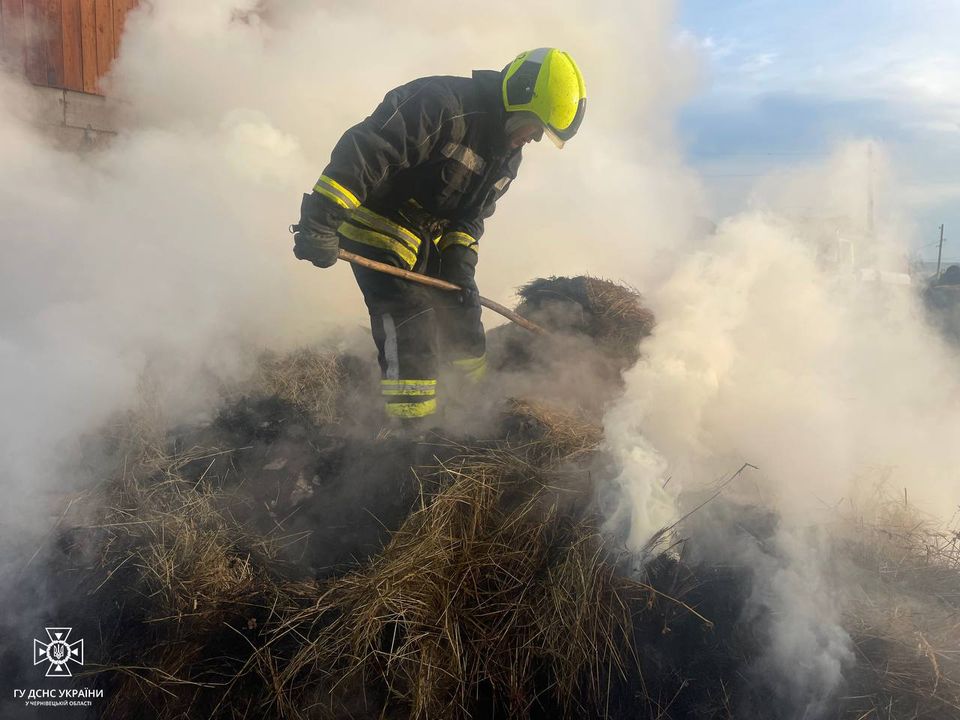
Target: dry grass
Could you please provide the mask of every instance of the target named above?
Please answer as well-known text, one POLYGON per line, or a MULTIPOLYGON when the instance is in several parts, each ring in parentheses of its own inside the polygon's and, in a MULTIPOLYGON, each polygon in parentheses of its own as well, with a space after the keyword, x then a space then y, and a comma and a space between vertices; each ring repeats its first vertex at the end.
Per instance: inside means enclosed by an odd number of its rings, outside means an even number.
POLYGON ((960 717, 960 528, 947 527, 923 516, 904 499, 879 503, 871 523, 859 519, 852 529, 854 558, 867 572, 852 600, 846 623, 855 643, 860 671, 869 676, 874 691, 866 700, 874 718, 912 717, 941 720, 960 717))
POLYGON ((909 588, 922 593, 924 597, 960 611, 960 526, 955 522, 946 524, 922 513, 904 498, 885 500, 875 503, 870 522, 861 516, 847 524, 854 549, 853 555, 858 563, 871 569, 879 579, 891 586, 909 588))
MULTIPOLYGON (((722 687, 723 658, 689 656, 709 646, 703 639, 724 621, 672 591, 680 565, 664 559, 668 593, 620 576, 583 504, 592 486, 585 467, 602 440, 600 427, 575 413, 524 400, 510 400, 503 425, 511 431, 502 443, 464 448, 438 467, 419 469, 421 483, 417 506, 380 554, 354 571, 321 583, 289 574, 278 558, 283 532, 254 533, 231 510, 239 501, 225 482, 232 476, 235 449, 197 448, 172 452, 153 404, 126 419, 115 442, 124 463, 94 499, 98 520, 82 530, 85 552, 72 570, 81 592, 89 593, 106 665, 90 668, 107 690, 103 717, 224 718, 408 717, 416 718, 525 717, 534 711, 553 717, 602 716, 621 675, 638 680, 635 632, 654 621, 642 648, 652 674, 642 677, 627 707, 640 714, 644 699, 658 698, 648 717, 667 718, 688 677, 664 698, 656 681, 675 676, 689 662, 700 670, 693 683, 722 687), (693 617, 690 627, 670 633, 677 616, 693 617)), ((930 525, 902 502, 884 505, 873 524, 858 522, 851 532, 857 560, 871 577, 846 620, 858 651, 856 718, 960 718, 960 534, 930 525)), ((273 361, 275 386, 315 408, 322 408, 325 389, 309 389, 312 377, 329 390, 337 372, 318 373, 309 354, 297 360, 273 361)), ((728 625, 736 623, 740 586, 729 588, 728 625)), ((710 594, 723 589, 711 574, 710 594)))
POLYGON ((328 677, 332 713, 358 685, 381 687, 387 705, 402 705, 404 718, 469 718, 484 692, 511 717, 523 717, 545 696, 571 718, 604 706, 606 679, 629 663, 630 602, 648 589, 617 576, 603 557, 602 544, 590 521, 563 519, 557 514, 556 490, 532 476, 524 457, 497 450, 468 454, 435 472, 436 493, 422 492, 419 507, 370 566, 333 582, 313 606, 285 623, 277 636, 293 633, 307 641, 281 674, 289 708, 305 686, 328 677))
POLYGON ((302 348, 282 356, 271 353, 264 354, 258 362, 258 380, 265 395, 280 398, 289 402, 318 424, 332 423, 337 421, 337 400, 344 378, 344 371, 337 354, 310 348, 302 348))
POLYGON ((405 717, 467 718, 482 697, 518 717, 542 702, 573 718, 604 705, 608 679, 630 665, 631 608, 637 599, 649 600, 651 589, 616 576, 591 519, 566 512, 576 491, 562 485, 576 474, 571 466, 599 443, 599 428, 544 406, 514 400, 509 413, 524 427, 515 444, 463 449, 452 462, 423 471, 418 505, 381 554, 359 570, 329 581, 287 580, 278 569, 276 546, 284 540, 250 533, 228 510, 235 501, 222 487, 232 471, 232 451, 198 448, 170 455, 147 415, 129 418, 123 471, 102 489, 100 520, 87 530, 96 555, 85 580, 109 610, 101 611, 108 664, 97 671, 109 690, 105 717, 128 717, 149 706, 150 717, 335 717, 356 698, 373 699, 405 717))
POLYGON ((248 533, 228 510, 232 500, 219 486, 219 480, 230 473, 232 451, 197 448, 170 454, 156 427, 159 416, 148 402, 144 412, 129 415, 124 437, 116 438, 123 462, 116 478, 104 484, 89 500, 99 509, 99 520, 80 529, 79 544, 92 561, 80 574, 82 586, 96 608, 106 656, 104 665, 92 671, 110 686, 104 717, 130 717, 142 715, 147 706, 155 718, 184 717, 199 693, 227 687, 241 662, 224 654, 223 638, 301 606, 297 598, 314 591, 313 583, 280 582, 272 571, 278 547, 285 539, 248 533))
POLYGON ((581 415, 544 403, 523 399, 510 399, 508 413, 520 437, 527 440, 525 447, 536 463, 546 466, 551 466, 581 458, 597 450, 602 440, 602 429, 600 425, 587 419, 581 415))
POLYGON ((629 286, 591 277, 585 277, 586 296, 593 314, 597 333, 615 348, 626 348, 635 346, 643 338, 650 334, 655 324, 653 313, 642 305, 640 292, 629 286))
POLYGON ((251 553, 255 550, 268 558, 270 546, 263 540, 244 536, 220 504, 218 494, 202 483, 191 483, 179 476, 178 471, 187 462, 214 461, 221 453, 214 450, 197 450, 169 458, 157 458, 155 462, 163 469, 144 483, 128 473, 114 489, 113 503, 98 529, 110 531, 111 539, 100 562, 112 572, 126 564, 139 570, 144 592, 151 597, 166 617, 182 618, 184 614, 201 615, 216 611, 221 603, 241 597, 258 585, 251 553), (246 545, 251 551, 239 550, 246 545))
POLYGON ((596 277, 579 276, 574 278, 556 277, 536 279, 521 288, 518 292, 522 300, 517 312, 538 318, 554 329, 565 329, 555 326, 559 323, 574 324, 569 329, 584 333, 600 343, 604 350, 619 356, 635 357, 639 341, 651 333, 655 324, 654 314, 642 305, 642 296, 635 288, 596 277), (558 309, 567 306, 579 309, 580 317, 571 316, 568 312, 556 313, 558 309))
POLYGON ((960 619, 953 613, 916 599, 874 593, 869 599, 865 599, 847 619, 847 628, 854 640, 860 672, 870 676, 867 686, 871 688, 867 706, 876 718, 899 717, 910 717, 941 720, 960 717, 960 619))

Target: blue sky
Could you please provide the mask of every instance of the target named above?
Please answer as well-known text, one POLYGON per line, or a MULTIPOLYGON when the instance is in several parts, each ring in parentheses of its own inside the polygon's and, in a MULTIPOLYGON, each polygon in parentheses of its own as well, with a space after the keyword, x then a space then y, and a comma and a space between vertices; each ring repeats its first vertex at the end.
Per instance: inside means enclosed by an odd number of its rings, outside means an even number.
MULTIPOLYGON (((704 174, 721 214, 736 209, 753 179, 780 165, 823 157, 837 141, 852 137, 874 137, 886 145, 903 180, 903 191, 923 240, 934 238, 941 221, 958 240, 945 246, 945 257, 960 258, 960 0, 793 1, 779 0, 681 0, 679 20, 683 33, 699 46, 706 65, 702 91, 683 109, 680 126, 688 159, 704 174)), ((936 247, 924 249, 924 256, 935 255, 936 247)))

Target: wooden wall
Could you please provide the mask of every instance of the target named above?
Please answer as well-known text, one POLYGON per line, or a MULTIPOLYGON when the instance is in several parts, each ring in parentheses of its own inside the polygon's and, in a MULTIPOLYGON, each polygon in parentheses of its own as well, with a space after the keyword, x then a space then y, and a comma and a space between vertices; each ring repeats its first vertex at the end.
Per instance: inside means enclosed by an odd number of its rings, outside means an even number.
POLYGON ((23 71, 31 82, 37 85, 101 94, 100 80, 118 53, 126 16, 129 10, 137 5, 138 0, 0 0, 0 56, 7 65, 23 71))

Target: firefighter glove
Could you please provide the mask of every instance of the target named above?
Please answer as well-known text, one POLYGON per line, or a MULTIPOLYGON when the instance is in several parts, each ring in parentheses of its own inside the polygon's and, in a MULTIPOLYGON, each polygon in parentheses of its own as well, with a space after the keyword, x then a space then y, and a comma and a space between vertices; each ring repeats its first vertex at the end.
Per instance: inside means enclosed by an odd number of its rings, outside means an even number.
POLYGON ((338 258, 339 240, 335 232, 329 229, 318 226, 310 228, 310 221, 294 226, 294 253, 298 259, 308 260, 318 267, 327 268, 335 264, 338 258))
MULTIPOLYGON (((338 259, 339 239, 334 229, 337 225, 332 222, 324 223, 317 220, 312 213, 307 212, 310 208, 312 197, 305 195, 301 211, 300 223, 291 227, 294 233, 294 253, 297 258, 303 260, 308 260, 318 267, 325 268, 334 265, 338 259)), ((326 216, 321 211, 320 216, 326 216)))
POLYGON ((468 285, 461 288, 459 295, 459 301, 462 306, 470 308, 480 307, 480 297, 476 286, 472 286, 468 285))

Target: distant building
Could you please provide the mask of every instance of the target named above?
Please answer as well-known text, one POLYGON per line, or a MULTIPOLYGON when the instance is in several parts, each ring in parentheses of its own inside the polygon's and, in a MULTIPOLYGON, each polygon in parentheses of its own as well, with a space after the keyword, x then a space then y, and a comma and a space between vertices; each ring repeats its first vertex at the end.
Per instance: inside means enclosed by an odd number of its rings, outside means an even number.
POLYGON ((37 123, 62 146, 71 149, 88 149, 104 141, 115 131, 114 108, 104 96, 101 82, 118 54, 128 13, 138 5, 138 0, 0 0, 0 60, 6 70, 22 75, 35 89, 37 96, 37 123))

